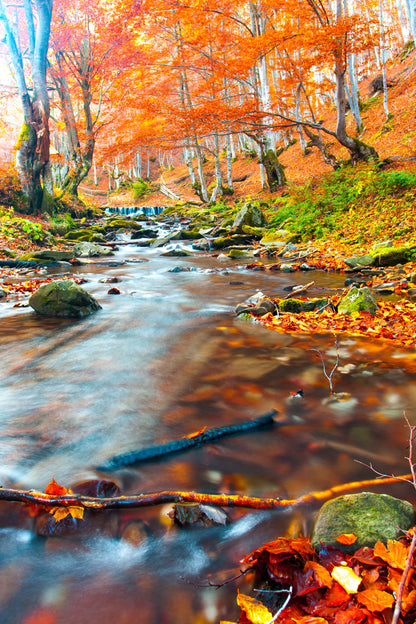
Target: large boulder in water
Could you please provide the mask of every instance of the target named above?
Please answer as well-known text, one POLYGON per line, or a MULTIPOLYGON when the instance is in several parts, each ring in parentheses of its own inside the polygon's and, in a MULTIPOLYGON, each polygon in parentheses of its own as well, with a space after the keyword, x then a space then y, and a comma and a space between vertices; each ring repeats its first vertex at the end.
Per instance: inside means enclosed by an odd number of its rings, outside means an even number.
POLYGON ((267 220, 265 216, 260 208, 254 204, 246 203, 241 209, 236 216, 232 227, 235 232, 243 232, 243 225, 248 226, 256 228, 262 228, 268 224, 267 220))
POLYGON ((82 318, 90 315, 101 308, 100 304, 85 290, 72 280, 61 280, 45 284, 32 294, 29 300, 29 304, 38 314, 57 317, 63 317, 82 318))
POLYGON ((337 497, 325 503, 318 514, 312 538, 312 545, 320 550, 326 546, 333 546, 346 552, 353 552, 364 546, 372 547, 379 541, 386 543, 390 539, 397 539, 415 523, 415 511, 411 503, 383 494, 364 492, 337 497), (336 538, 341 535, 352 533, 358 538, 352 545, 345 545, 338 542, 336 538))
POLYGON ((76 244, 73 248, 73 254, 78 257, 92 257, 107 256, 114 255, 113 249, 90 242, 84 241, 76 244))

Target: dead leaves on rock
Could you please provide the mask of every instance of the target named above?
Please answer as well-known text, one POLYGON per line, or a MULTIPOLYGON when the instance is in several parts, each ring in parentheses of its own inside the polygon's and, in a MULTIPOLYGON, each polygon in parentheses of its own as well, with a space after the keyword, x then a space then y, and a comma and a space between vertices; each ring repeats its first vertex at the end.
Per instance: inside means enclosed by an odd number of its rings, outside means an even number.
MULTIPOLYGON (((271 620, 283 624, 385 624, 391 620, 398 589, 409 553, 410 541, 407 533, 401 540, 387 540, 387 545, 379 542, 372 548, 361 548, 350 556, 333 547, 323 547, 319 553, 315 552, 308 538, 280 538, 257 549, 243 559, 242 563, 249 566, 253 571, 257 588, 263 584, 276 588, 276 597, 284 590, 293 592, 287 607, 278 612, 284 598, 277 598, 274 613, 259 600, 239 593, 236 601, 242 611, 238 624, 270 624, 271 620)), ((411 573, 406 580, 401 608, 401 624, 414 623, 416 614, 416 579, 411 573)), ((354 534, 337 537, 341 543, 354 543, 354 534)))
POLYGON ((28 505, 29 515, 36 516, 42 511, 46 511, 58 522, 64 519, 68 516, 78 519, 83 519, 84 513, 84 507, 80 505, 57 506, 53 506, 53 497, 62 496, 73 493, 69 489, 56 483, 54 476, 45 489, 45 493, 48 499, 45 503, 45 505, 28 505))

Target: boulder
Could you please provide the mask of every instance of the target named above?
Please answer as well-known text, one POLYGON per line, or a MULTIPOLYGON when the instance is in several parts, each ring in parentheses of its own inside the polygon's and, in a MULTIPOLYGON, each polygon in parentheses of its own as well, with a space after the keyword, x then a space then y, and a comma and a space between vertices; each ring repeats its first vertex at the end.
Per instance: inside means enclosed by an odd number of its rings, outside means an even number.
POLYGON ((279 301, 278 306, 280 312, 295 313, 308 312, 318 310, 328 305, 328 298, 315 298, 306 300, 293 298, 283 299, 284 300, 279 301))
POLYGON ((46 249, 46 250, 35 251, 30 253, 19 256, 18 260, 24 260, 22 261, 31 260, 40 261, 44 260, 53 261, 67 261, 73 258, 74 254, 73 250, 69 251, 53 250, 46 249))
POLYGON ((370 252, 373 259, 373 264, 377 266, 393 266, 399 264, 404 264, 413 260, 415 256, 416 250, 416 246, 408 247, 404 246, 402 247, 387 247, 375 249, 370 252))
POLYGON ((36 291, 32 294, 29 300, 29 304, 38 314, 57 317, 63 317, 82 318, 90 315, 101 308, 100 304, 84 289, 72 280, 61 280, 44 284, 36 291))
POLYGON ((366 255, 356 256, 344 259, 345 264, 349 267, 353 269, 359 269, 363 267, 371 266, 374 262, 373 256, 368 254, 364 254, 366 255))
POLYGON ((114 251, 110 248, 90 242, 84 241, 76 244, 73 248, 73 255, 80 257, 92 257, 107 256, 114 255, 114 251))
POLYGON ((365 286, 361 288, 354 286, 349 289, 347 294, 340 300, 337 310, 338 312, 346 315, 350 315, 355 312, 367 311, 374 316, 378 308, 376 301, 369 288, 365 286))
POLYGON ((363 492, 338 497, 324 504, 317 517, 311 541, 313 546, 318 549, 327 546, 333 546, 345 552, 354 552, 363 546, 372 547, 379 541, 385 543, 390 539, 396 539, 415 524, 415 510, 410 503, 385 494, 363 492), (349 545, 340 544, 336 539, 338 535, 354 533, 357 539, 353 544, 349 545))
POLYGON ((228 255, 229 258, 233 259, 248 258, 253 257, 253 250, 241 249, 235 248, 231 248, 228 255))
POLYGON ((237 232, 243 232, 243 225, 244 225, 256 228, 261 228, 267 226, 268 222, 265 216, 260 208, 254 204, 246 203, 241 209, 236 216, 233 223, 233 230, 237 232))

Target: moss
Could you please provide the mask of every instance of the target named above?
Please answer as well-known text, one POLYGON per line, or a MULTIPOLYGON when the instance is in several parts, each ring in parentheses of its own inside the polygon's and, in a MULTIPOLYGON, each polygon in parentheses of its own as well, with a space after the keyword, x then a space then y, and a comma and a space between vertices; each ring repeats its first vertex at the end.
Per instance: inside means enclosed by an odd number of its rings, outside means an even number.
POLYGON ((263 236, 264 232, 263 228, 248 226, 250 225, 243 225, 242 228, 243 233, 257 238, 261 238, 263 236))
POLYGON ((299 299, 293 298, 288 298, 278 302, 278 307, 280 312, 296 313, 307 312, 313 311, 324 307, 328 304, 328 300, 325 298, 317 298, 306 300, 299 299))
POLYGON ((374 266, 392 266, 403 263, 409 262, 413 260, 416 252, 416 246, 404 247, 400 247, 378 248, 369 252, 374 261, 374 266))
POLYGON ((33 131, 30 125, 25 122, 24 122, 18 138, 17 140, 16 147, 17 150, 20 149, 22 143, 30 141, 31 137, 31 135, 33 131))
POLYGON ((113 229, 117 230, 119 229, 136 230, 141 229, 142 225, 134 221, 125 219, 113 219, 105 226, 106 230, 113 229))
POLYGON ((235 245, 241 244, 245 244, 247 241, 247 236, 240 236, 231 236, 221 237, 217 238, 212 241, 212 247, 215 249, 221 249, 235 245))
POLYGON ((198 229, 194 229, 190 230, 181 230, 180 235, 181 233, 181 239, 188 240, 196 240, 200 238, 201 238, 201 234, 200 234, 198 229))
POLYGON ((241 249, 231 249, 228 255, 229 258, 234 259, 250 257, 252 257, 252 253, 250 251, 241 249))

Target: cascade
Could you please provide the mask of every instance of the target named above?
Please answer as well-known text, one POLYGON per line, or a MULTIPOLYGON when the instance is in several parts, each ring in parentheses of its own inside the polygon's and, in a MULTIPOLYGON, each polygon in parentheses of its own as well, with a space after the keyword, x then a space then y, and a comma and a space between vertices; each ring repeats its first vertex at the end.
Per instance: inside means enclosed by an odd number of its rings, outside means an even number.
POLYGON ((130 216, 134 216, 138 214, 142 214, 146 216, 155 216, 161 214, 165 210, 166 206, 132 206, 128 207, 107 207, 105 211, 109 214, 114 214, 130 216))

